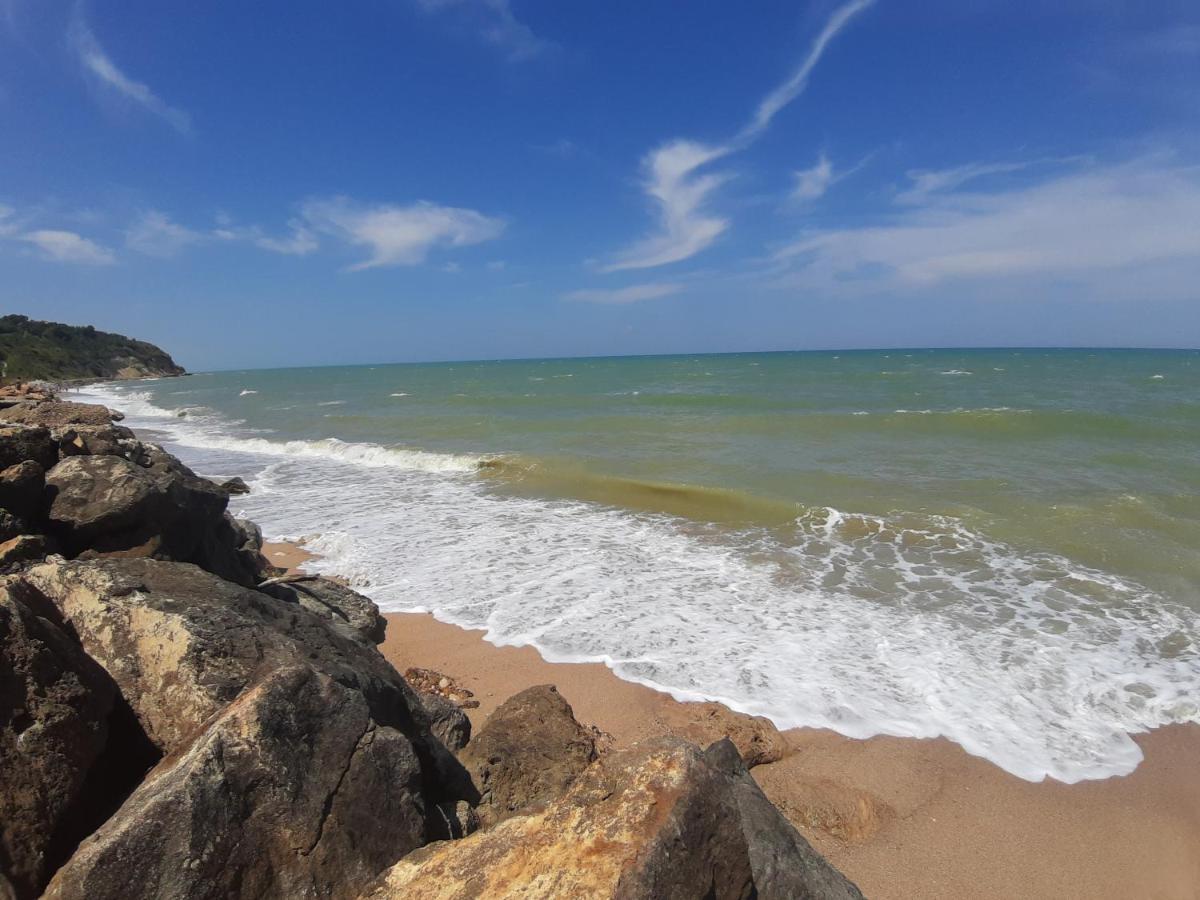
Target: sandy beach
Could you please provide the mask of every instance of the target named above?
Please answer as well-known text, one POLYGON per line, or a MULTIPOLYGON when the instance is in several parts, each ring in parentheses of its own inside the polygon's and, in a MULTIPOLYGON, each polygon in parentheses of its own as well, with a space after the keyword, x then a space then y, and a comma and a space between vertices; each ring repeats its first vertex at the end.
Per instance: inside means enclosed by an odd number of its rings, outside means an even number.
MULTIPOLYGON (((1073 784, 1024 782, 947 741, 882 737, 855 741, 824 730, 796 729, 785 733, 789 753, 779 761, 758 766, 751 771, 769 797, 826 857, 873 898, 1153 898, 1191 900, 1200 897, 1200 726, 1174 726, 1137 737, 1146 759, 1131 776, 1073 784)), ((531 685, 553 683, 572 705, 579 720, 610 734, 618 747, 667 731, 686 735, 697 719, 695 706, 618 678, 602 664, 549 664, 531 647, 498 647, 484 641, 482 632, 460 629, 423 614, 390 614, 383 652, 399 670, 417 666, 442 672, 473 692, 480 707, 468 711, 476 729, 505 698, 531 685)), ((301 565, 307 554, 285 545, 268 545, 265 552, 275 565, 301 565)))

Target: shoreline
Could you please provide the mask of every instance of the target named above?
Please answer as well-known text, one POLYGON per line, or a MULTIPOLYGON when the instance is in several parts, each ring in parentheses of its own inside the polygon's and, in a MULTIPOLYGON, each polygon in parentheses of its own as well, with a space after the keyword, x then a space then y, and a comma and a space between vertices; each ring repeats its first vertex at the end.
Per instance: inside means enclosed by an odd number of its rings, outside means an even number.
MULTIPOLYGON (((1015 777, 945 739, 877 737, 859 741, 817 728, 784 731, 785 757, 751 769, 761 788, 822 854, 873 898, 1144 897, 1194 899, 1200 895, 1200 725, 1175 725, 1134 736, 1146 757, 1132 774, 1068 785, 1048 779, 1034 784, 1015 777)), ((488 643, 481 632, 443 623, 426 613, 385 613, 389 630, 380 650, 402 672, 410 666, 436 670, 473 692, 479 708, 465 710, 477 730, 497 706, 514 693, 536 684, 554 683, 584 724, 597 726, 618 748, 670 730, 698 740, 697 724, 714 704, 685 703, 640 684, 624 681, 601 663, 547 663, 533 647, 502 647, 488 643)), ((269 543, 262 550, 273 565, 298 568, 312 555, 293 545, 269 543)))

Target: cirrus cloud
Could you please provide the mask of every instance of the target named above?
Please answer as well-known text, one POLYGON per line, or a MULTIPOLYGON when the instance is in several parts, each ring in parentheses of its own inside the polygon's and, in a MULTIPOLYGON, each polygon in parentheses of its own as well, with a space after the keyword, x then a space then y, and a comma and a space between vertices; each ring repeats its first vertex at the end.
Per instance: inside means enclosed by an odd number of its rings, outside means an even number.
POLYGON ((41 229, 20 234, 19 239, 37 247, 43 258, 49 261, 73 264, 108 265, 115 262, 115 257, 111 251, 74 232, 54 229, 41 229))
POLYGON ((683 290, 684 285, 675 283, 648 283, 629 286, 617 289, 587 289, 571 291, 563 295, 562 299, 570 301, 606 304, 626 304, 656 299, 676 294, 683 290))

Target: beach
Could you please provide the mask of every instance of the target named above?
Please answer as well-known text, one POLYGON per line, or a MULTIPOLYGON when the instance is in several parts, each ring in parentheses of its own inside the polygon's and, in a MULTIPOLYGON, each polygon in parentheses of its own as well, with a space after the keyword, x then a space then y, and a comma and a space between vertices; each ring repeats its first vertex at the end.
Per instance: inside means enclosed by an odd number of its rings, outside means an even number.
MULTIPOLYGON (((1146 758, 1131 775, 1068 785, 1049 779, 1037 784, 1018 778, 946 741, 883 737, 855 740, 821 729, 791 729, 784 733, 789 751, 782 760, 753 767, 752 774, 767 795, 818 850, 873 899, 1051 897, 1126 900, 1133 897, 1192 900, 1200 895, 1200 725, 1167 726, 1135 737, 1146 758)), ((488 643, 481 632, 443 623, 428 614, 390 614, 382 652, 401 672, 413 666, 438 671, 473 692, 479 708, 466 710, 477 730, 506 698, 534 684, 555 684, 581 721, 611 735, 617 749, 665 733, 683 733, 695 719, 693 703, 680 703, 666 694, 620 679, 601 663, 548 663, 532 647, 501 647, 488 643)), ((275 566, 300 567, 311 555, 287 544, 268 544, 264 551, 275 566)))

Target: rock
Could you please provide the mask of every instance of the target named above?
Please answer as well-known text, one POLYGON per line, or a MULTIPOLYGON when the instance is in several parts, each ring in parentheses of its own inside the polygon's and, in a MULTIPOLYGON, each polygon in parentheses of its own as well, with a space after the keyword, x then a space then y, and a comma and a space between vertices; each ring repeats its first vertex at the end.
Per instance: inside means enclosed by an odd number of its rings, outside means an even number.
POLYGON ((15 537, 0 544, 0 569, 19 563, 44 558, 49 551, 45 536, 24 534, 15 537))
MULTIPOLYGON (((285 579, 263 587, 264 591, 284 601, 295 603, 323 618, 346 636, 374 645, 381 643, 384 639, 387 623, 373 601, 339 582, 325 577, 304 575, 285 579)), ((256 550, 261 548, 261 534, 259 534, 256 550)))
POLYGON ((53 868, 56 845, 62 842, 69 815, 82 794, 87 776, 106 744, 108 719, 116 691, 110 679, 57 625, 40 615, 40 598, 18 579, 0 583, 0 820, 0 885, 6 876, 16 898, 37 896, 53 868))
POLYGON ((433 670, 417 667, 410 667, 404 671, 405 680, 419 693, 437 695, 463 709, 479 708, 479 702, 473 699, 474 693, 461 685, 455 679, 433 670))
POLYGON ((120 413, 116 413, 101 405, 66 401, 52 401, 16 405, 0 411, 0 421, 30 425, 53 426, 78 425, 107 425, 124 417, 120 413))
POLYGON ((481 795, 477 811, 482 827, 507 819, 531 804, 555 800, 597 758, 592 735, 575 720, 572 709, 552 685, 541 685, 526 689, 510 698, 493 712, 483 727, 458 755, 481 795))
POLYGON ((706 746, 727 737, 733 742, 747 766, 752 767, 781 760, 788 752, 787 741, 771 721, 765 718, 738 713, 717 702, 685 703, 681 709, 688 718, 683 724, 671 726, 671 731, 695 743, 706 746))
MULTIPOLYGON (((476 800, 478 795, 463 768, 432 733, 430 721, 413 692, 377 649, 334 632, 325 620, 294 604, 283 602, 261 592, 234 585, 192 565, 144 559, 107 559, 50 562, 24 570, 23 576, 57 608, 86 651, 113 677, 151 743, 165 753, 179 752, 215 716, 265 673, 301 661, 346 687, 362 693, 374 722, 399 730, 413 743, 422 768, 429 809, 444 801, 476 800)), ((440 819, 428 821, 431 838, 442 835, 440 819)))
POLYGON ((0 505, 14 515, 28 521, 36 521, 43 518, 43 498, 45 482, 45 470, 39 462, 29 459, 0 470, 0 505))
POLYGON ((116 456, 131 460, 137 460, 143 453, 142 445, 131 430, 125 427, 109 423, 102 425, 70 425, 52 429, 52 435, 59 444, 60 456, 64 458, 77 455, 116 456))
POLYGON ((71 456, 58 463, 46 476, 47 489, 52 498, 48 514, 52 533, 60 539, 68 555, 149 557, 191 562, 236 583, 249 586, 257 583, 262 564, 257 548, 247 550, 245 545, 257 535, 248 531, 224 511, 229 497, 211 482, 196 475, 182 463, 151 444, 137 462, 117 456, 71 456))
POLYGON ((111 819, 83 843, 52 880, 44 896, 61 900, 159 898, 357 897, 364 886, 395 861, 425 841, 427 811, 421 764, 411 742, 401 732, 372 720, 365 697, 305 664, 275 670, 220 712, 207 728, 157 767, 111 819))
POLYGON ((48 429, 43 427, 29 427, 0 424, 0 470, 27 460, 37 461, 46 471, 52 468, 58 460, 58 448, 48 429))
POLYGON ((393 866, 364 896, 377 900, 416 897, 448 899, 485 897, 560 898, 620 898, 624 900, 729 900, 733 898, 862 900, 857 888, 826 863, 761 795, 728 740, 706 752, 676 738, 666 738, 603 757, 586 769, 564 795, 538 811, 512 818, 456 842, 434 844, 416 851, 393 866))
POLYGON ((0 508, 0 541, 6 541, 23 534, 31 532, 29 527, 21 520, 14 516, 5 509, 0 508))
POLYGON ((250 493, 250 488, 241 477, 234 477, 219 483, 218 486, 229 495, 242 495, 250 493))
POLYGON ((450 752, 457 752, 467 745, 471 738, 471 723, 468 717, 458 706, 436 694, 418 693, 417 697, 429 721, 432 732, 450 752))

